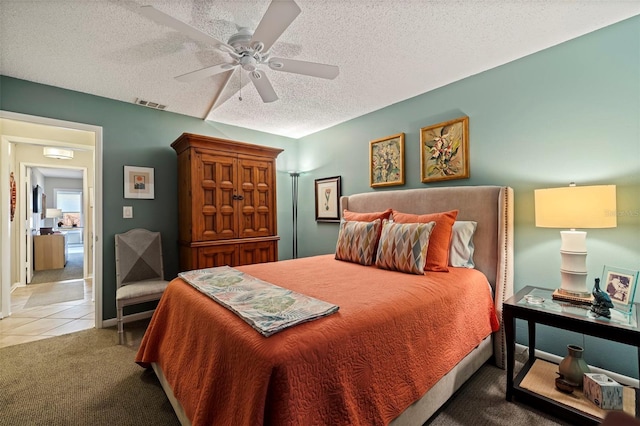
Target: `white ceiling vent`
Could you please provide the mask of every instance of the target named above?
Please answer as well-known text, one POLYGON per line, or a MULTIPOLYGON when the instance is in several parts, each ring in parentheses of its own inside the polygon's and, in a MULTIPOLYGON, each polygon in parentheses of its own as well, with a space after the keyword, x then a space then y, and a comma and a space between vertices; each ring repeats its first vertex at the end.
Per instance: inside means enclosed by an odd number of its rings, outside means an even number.
POLYGON ((149 101, 138 98, 137 97, 135 103, 139 105, 145 106, 151 108, 160 110, 164 110, 168 107, 165 105, 154 102, 149 101))

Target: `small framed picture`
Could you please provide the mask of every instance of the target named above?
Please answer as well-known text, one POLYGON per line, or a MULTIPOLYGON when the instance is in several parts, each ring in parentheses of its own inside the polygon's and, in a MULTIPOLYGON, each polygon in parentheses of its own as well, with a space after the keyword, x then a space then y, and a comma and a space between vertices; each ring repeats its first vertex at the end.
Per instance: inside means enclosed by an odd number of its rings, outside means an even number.
POLYGON ((420 129, 421 181, 425 183, 457 179, 469 178, 469 118, 466 116, 420 129))
POLYGON ((638 279, 639 271, 635 270, 629 270, 605 265, 603 269, 602 283, 601 288, 607 292, 613 303, 615 309, 627 315, 631 314, 638 279))
POLYGON ((370 141, 370 186, 375 188, 385 186, 402 185, 405 183, 404 160, 404 141, 405 137, 404 132, 379 139, 370 141))
POLYGON ((124 166, 124 198, 145 199, 154 199, 154 169, 147 167, 124 166))
POLYGON ((321 222, 340 222, 339 201, 341 194, 341 179, 340 175, 335 177, 332 177, 315 180, 315 201, 316 221, 321 222))

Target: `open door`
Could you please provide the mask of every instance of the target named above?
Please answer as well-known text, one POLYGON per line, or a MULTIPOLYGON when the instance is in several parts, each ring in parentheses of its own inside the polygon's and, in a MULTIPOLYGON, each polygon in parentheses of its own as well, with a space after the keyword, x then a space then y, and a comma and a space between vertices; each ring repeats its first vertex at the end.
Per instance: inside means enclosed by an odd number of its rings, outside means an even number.
POLYGON ((31 283, 33 275, 33 249, 32 245, 34 232, 33 229, 33 203, 31 179, 31 167, 24 167, 25 170, 21 170, 24 183, 23 188, 22 199, 26 201, 25 206, 27 208, 20 209, 23 213, 21 220, 23 224, 23 233, 25 252, 25 263, 21 266, 20 282, 31 283), (24 276, 24 282, 22 279, 24 276))

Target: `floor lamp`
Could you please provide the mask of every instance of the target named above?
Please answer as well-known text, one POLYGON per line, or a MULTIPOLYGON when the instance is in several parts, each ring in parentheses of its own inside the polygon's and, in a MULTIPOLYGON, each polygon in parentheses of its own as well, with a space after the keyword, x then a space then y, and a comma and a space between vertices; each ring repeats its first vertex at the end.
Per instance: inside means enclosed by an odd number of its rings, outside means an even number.
POLYGON ((301 173, 294 171, 288 172, 292 179, 292 216, 293 234, 292 238, 293 242, 293 257, 294 259, 298 257, 297 236, 297 218, 298 196, 298 179, 301 173))

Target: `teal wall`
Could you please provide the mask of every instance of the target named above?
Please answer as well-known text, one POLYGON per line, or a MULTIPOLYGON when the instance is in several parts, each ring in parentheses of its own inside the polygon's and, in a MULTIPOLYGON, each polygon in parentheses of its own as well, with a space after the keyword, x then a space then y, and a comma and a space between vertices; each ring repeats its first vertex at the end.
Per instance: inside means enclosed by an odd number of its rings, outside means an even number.
MULTIPOLYGON (((314 179, 341 175, 343 194, 373 191, 369 186, 369 141, 401 132, 405 133, 406 184, 386 189, 422 188, 430 186, 495 184, 513 186, 515 194, 515 289, 533 285, 553 289, 559 286, 560 230, 534 227, 533 189, 568 185, 572 180, 580 185, 617 184, 618 228, 587 230, 589 287, 601 275, 604 264, 640 270, 640 17, 636 17, 546 50, 300 139, 300 169, 310 171, 300 177, 300 256, 334 252, 338 224, 316 223, 314 219, 314 179), (470 124, 470 178, 426 185, 420 182, 419 128, 467 115, 470 124)), ((537 338, 542 349, 562 356, 566 355, 566 343, 585 345, 585 356, 589 362, 638 378, 637 352, 629 346, 608 344, 589 337, 546 330, 537 338), (618 355, 611 358, 612 346, 618 355)), ((518 341, 526 343, 526 328, 519 324, 518 341)), ((635 296, 640 301, 640 289, 635 296)))
MULTIPOLYGON (((167 278, 175 277, 178 270, 177 224, 178 220, 177 193, 177 155, 170 145, 182 132, 188 132, 277 147, 285 149, 277 159, 277 169, 287 170, 287 166, 297 154, 297 143, 293 139, 231 126, 211 123, 195 118, 147 108, 136 105, 11 78, 5 76, 0 78, 0 109, 7 111, 101 126, 103 131, 103 319, 115 318, 115 276, 114 235, 136 227, 142 227, 162 232, 165 270, 167 278), (151 167, 155 169, 155 198, 151 200, 123 199, 123 169, 125 165, 151 167), (122 208, 125 204, 133 207, 134 219, 122 219, 122 208)), ((279 245, 280 258, 291 258, 291 209, 282 207, 278 212, 278 231, 282 239, 279 245)), ((290 177, 284 172, 277 172, 277 206, 291 206, 290 177)))
MULTIPOLYGON (((553 289, 559 285, 559 230, 534 228, 533 189, 560 186, 576 181, 579 185, 616 184, 618 199, 618 228, 588 231, 588 255, 589 282, 600 275, 604 264, 640 270, 640 16, 626 21, 303 138, 299 141, 234 127, 206 123, 201 120, 9 78, 1 77, 0 109, 102 126, 104 130, 104 318, 114 318, 114 285, 113 234, 139 225, 161 230, 167 244, 168 270, 177 271, 176 158, 169 144, 184 131, 286 148, 277 166, 283 171, 295 164, 304 172, 299 181, 299 255, 304 256, 334 252, 338 224, 315 222, 314 179, 341 175, 343 195, 370 191, 368 173, 369 141, 404 131, 405 135, 406 185, 386 189, 422 188, 431 186, 495 184, 513 186, 515 194, 515 290, 530 284, 553 289), (471 178, 427 185, 420 182, 419 157, 419 128, 465 115, 470 118, 471 178), (122 168, 123 164, 156 167, 157 192, 155 201, 122 199, 122 168), (135 220, 122 220, 121 213, 124 204, 134 206, 135 220)), ((545 328, 538 338, 539 348, 563 356, 569 343, 584 345, 586 361, 638 379, 637 352, 630 347, 545 328)), ((281 259, 291 257, 290 180, 284 171, 278 175, 278 219, 281 259)), ((519 324, 517 340, 526 344, 526 328, 519 324)))

